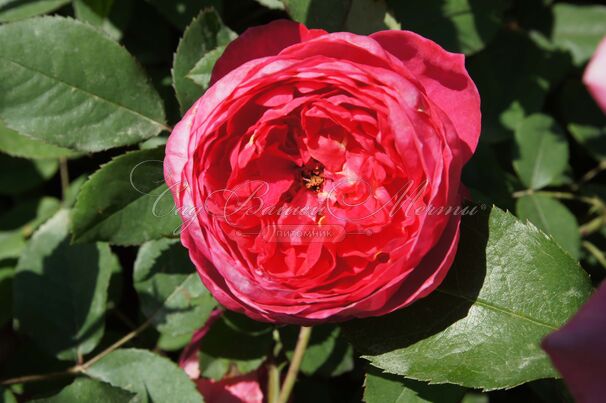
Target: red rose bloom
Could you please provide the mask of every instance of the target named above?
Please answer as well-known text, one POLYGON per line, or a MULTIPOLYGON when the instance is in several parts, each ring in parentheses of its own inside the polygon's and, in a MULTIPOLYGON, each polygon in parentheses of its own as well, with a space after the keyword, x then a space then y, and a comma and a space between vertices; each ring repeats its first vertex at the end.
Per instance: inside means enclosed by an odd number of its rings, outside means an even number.
POLYGON ((310 30, 292 21, 278 21, 248 30, 228 46, 212 72, 211 88, 194 104, 171 134, 166 148, 165 177, 184 222, 181 237, 206 286, 222 305, 262 321, 305 324, 387 314, 429 294, 440 284, 452 263, 458 243, 460 216, 452 211, 461 201, 461 169, 474 152, 480 134, 480 102, 477 90, 464 67, 464 55, 448 53, 432 41, 407 31, 385 31, 366 36, 310 30))

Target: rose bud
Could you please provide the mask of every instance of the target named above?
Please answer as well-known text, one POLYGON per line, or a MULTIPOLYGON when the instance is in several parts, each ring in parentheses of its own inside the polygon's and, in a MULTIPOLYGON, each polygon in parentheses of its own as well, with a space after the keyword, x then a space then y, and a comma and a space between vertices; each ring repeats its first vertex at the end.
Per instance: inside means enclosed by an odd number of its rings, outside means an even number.
POLYGON ((576 401, 580 403, 596 403, 603 402, 606 391, 606 344, 605 340, 606 330, 606 282, 604 282, 589 300, 569 322, 560 329, 552 333, 545 338, 542 344, 543 349, 547 352, 555 366, 562 375, 576 401))
POLYGON ((598 46, 583 75, 583 81, 589 91, 604 113, 606 113, 606 36, 598 46))
POLYGON ((167 143, 164 165, 165 177, 183 221, 180 236, 206 287, 223 306, 262 321, 308 325, 386 314, 428 295, 440 284, 452 264, 457 247, 461 214, 457 213, 462 200, 461 169, 474 153, 480 134, 480 98, 465 68, 463 55, 450 53, 428 39, 408 31, 385 31, 366 36, 310 30, 295 22, 282 20, 248 30, 230 44, 213 69, 210 89, 193 105, 173 131, 167 143))

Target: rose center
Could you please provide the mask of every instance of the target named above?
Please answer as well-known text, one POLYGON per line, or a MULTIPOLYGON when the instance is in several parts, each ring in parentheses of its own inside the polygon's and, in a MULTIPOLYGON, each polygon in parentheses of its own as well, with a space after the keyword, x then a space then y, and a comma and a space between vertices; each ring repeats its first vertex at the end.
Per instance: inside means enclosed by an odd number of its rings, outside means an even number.
POLYGON ((317 161, 312 159, 312 160, 302 167, 301 176, 304 186, 308 189, 316 193, 321 191, 324 180, 324 173, 323 175, 324 168, 322 164, 317 161))

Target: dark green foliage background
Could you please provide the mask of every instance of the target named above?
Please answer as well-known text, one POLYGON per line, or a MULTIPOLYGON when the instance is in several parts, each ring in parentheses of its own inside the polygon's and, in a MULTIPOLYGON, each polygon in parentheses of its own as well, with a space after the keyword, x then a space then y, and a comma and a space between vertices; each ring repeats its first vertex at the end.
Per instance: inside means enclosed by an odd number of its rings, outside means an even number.
MULTIPOLYGON (((462 178, 477 204, 486 206, 480 215, 464 220, 462 245, 455 265, 461 278, 450 276, 437 293, 405 310, 381 318, 315 327, 294 393, 294 402, 531 402, 571 401, 565 387, 539 347, 540 338, 565 322, 606 275, 606 116, 598 109, 581 82, 582 73, 599 40, 606 34, 606 6, 597 1, 495 0, 0 0, 0 383, 0 403, 32 400, 46 402, 112 401, 199 402, 202 398, 176 364, 181 350, 217 305, 200 281, 173 231, 179 224, 162 180, 163 143, 188 106, 207 89, 211 68, 226 44, 247 28, 281 18, 291 18, 313 27, 366 34, 385 29, 408 29, 432 39, 448 50, 467 54, 467 67, 482 96, 483 127, 480 145, 462 178), (97 355, 133 330, 137 335, 109 355, 97 355), (11 380, 33 374, 42 374, 42 381, 11 380), (82 363, 76 382, 66 371, 82 363), (151 165, 130 175, 137 164, 151 161, 151 165), (53 99, 43 96, 49 88, 57 89, 53 99), (30 63, 47 76, 21 66, 30 63), (522 364, 532 358, 536 363, 523 368, 522 364), (432 328, 423 319, 434 318, 432 328)), ((200 352, 202 376, 219 380, 229 372, 246 373, 263 367, 269 357, 285 365, 292 356, 298 328, 260 324, 229 312, 212 328, 200 352)))

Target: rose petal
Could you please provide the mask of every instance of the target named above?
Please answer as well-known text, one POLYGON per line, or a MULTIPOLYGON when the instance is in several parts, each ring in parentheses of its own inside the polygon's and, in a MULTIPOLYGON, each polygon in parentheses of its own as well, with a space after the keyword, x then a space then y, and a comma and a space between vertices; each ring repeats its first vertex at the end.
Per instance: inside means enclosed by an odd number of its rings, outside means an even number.
POLYGON ((602 110, 606 113, 606 36, 600 43, 586 69, 583 77, 583 81, 589 91, 602 110))
POLYGON ((246 375, 227 378, 220 381, 214 381, 205 379, 201 379, 196 382, 198 389, 206 401, 212 403, 262 403, 264 397, 260 385, 257 371, 246 375))
POLYGON ((179 365, 187 374, 192 379, 196 379, 200 376, 199 359, 199 353, 200 343, 202 339, 208 332, 213 323, 222 315, 222 311, 219 309, 215 309, 211 314, 202 328, 201 328, 194 333, 190 342, 183 350, 179 358, 179 365))
POLYGON ((210 84, 213 84, 234 69, 247 62, 254 59, 275 55, 285 48, 294 44, 306 41, 312 38, 325 34, 326 32, 322 30, 309 30, 303 25, 290 20, 277 20, 264 25, 250 28, 229 44, 222 55, 217 61, 213 69, 210 84))
POLYGON ((542 344, 543 349, 549 354, 555 366, 562 375, 572 394, 579 403, 603 403, 606 393, 606 282, 604 282, 590 299, 569 322, 560 329, 552 333, 545 338, 542 344))
POLYGON ((481 124, 480 99, 478 90, 465 69, 464 55, 451 53, 446 51, 434 42, 409 31, 390 30, 375 33, 369 36, 382 45, 386 50, 403 61, 405 65, 423 85, 430 99, 443 110, 455 126, 460 138, 469 150, 464 150, 465 162, 469 159, 473 153, 479 140, 481 124))

